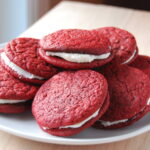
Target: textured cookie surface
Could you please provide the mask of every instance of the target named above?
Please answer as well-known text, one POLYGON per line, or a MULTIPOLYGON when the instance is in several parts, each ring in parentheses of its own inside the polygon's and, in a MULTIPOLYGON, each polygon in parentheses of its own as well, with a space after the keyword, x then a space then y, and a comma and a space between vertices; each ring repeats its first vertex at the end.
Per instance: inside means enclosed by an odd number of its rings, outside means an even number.
POLYGON ((45 127, 54 128, 58 128, 62 126, 70 125, 78 123, 82 121, 90 116, 100 108, 101 108, 105 100, 108 93, 107 88, 107 82, 104 77, 100 74, 94 71, 90 70, 79 70, 81 71, 71 72, 62 72, 54 76, 50 79, 41 87, 37 93, 33 102, 32 109, 33 114, 35 117, 40 126, 45 127))
POLYGON ((105 53, 112 51, 111 50, 110 46, 109 41, 106 37, 102 35, 100 37, 99 34, 95 31, 84 30, 76 29, 67 29, 65 30, 60 30, 46 36, 41 40, 40 39, 40 44, 42 48, 50 51, 59 52, 78 53, 89 54, 93 54, 97 55, 105 53))
MULTIPOLYGON (((48 79, 49 78, 57 72, 56 68, 52 67, 51 65, 47 63, 38 55, 37 50, 39 47, 39 41, 38 39, 26 38, 18 38, 13 40, 9 43, 8 43, 5 49, 5 53, 7 57, 8 57, 10 61, 24 70, 30 73, 44 78, 44 79, 48 79)), ((4 66, 8 71, 9 69, 10 73, 15 74, 15 77, 17 73, 12 72, 14 71, 13 70, 4 64, 4 66)), ((20 77, 18 74, 19 78, 23 78, 25 77, 20 77)))
POLYGON ((95 122, 105 113, 108 108, 110 103, 109 100, 109 96, 107 96, 107 99, 106 97, 105 101, 101 107, 99 113, 96 117, 91 119, 91 120, 87 122, 82 126, 79 128, 74 128, 58 129, 54 129, 56 128, 51 129, 47 129, 45 130, 41 127, 43 130, 50 134, 58 136, 70 136, 76 134, 89 127, 95 122))
POLYGON ((97 31, 103 34, 109 38, 110 40, 112 49, 116 51, 116 53, 114 57, 113 61, 117 63, 123 63, 127 64, 134 60, 134 59, 137 55, 138 51, 136 43, 136 41, 133 35, 127 31, 117 28, 113 27, 103 27, 105 28, 101 28, 97 29, 97 31))
POLYGON ((28 100, 33 99, 33 98, 35 95, 38 89, 37 87, 24 83, 10 75, 2 66, 0 63, 0 99, 3 99, 18 100, 16 99, 21 100, 28 100))
POLYGON ((139 55, 138 56, 130 65, 131 66, 137 68, 141 70, 149 76, 150 79, 150 57, 149 56, 139 55))
POLYGON ((148 100, 150 96, 150 81, 147 75, 146 75, 141 71, 138 69, 127 66, 126 65, 122 66, 110 65, 106 65, 100 72, 105 76, 108 82, 109 87, 110 101, 110 106, 106 113, 105 114, 101 119, 101 120, 110 121, 115 121, 124 119, 128 119, 133 117, 144 109, 147 105, 148 100))

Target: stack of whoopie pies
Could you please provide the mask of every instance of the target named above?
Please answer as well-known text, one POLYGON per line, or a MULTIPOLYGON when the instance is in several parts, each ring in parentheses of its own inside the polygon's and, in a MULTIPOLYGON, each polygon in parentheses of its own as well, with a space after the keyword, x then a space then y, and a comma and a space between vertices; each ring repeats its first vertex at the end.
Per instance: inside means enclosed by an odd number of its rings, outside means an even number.
POLYGON ((138 48, 134 36, 130 33, 121 29, 113 27, 106 27, 93 30, 70 29, 60 30, 46 36, 40 40, 31 38, 17 38, 8 43, 5 48, 0 51, 0 113, 20 113, 29 109, 32 101, 32 113, 42 130, 50 134, 60 136, 68 136, 76 134, 91 126, 101 129, 112 129, 124 127, 132 124, 141 118, 150 111, 150 57, 146 56, 138 55, 138 48))

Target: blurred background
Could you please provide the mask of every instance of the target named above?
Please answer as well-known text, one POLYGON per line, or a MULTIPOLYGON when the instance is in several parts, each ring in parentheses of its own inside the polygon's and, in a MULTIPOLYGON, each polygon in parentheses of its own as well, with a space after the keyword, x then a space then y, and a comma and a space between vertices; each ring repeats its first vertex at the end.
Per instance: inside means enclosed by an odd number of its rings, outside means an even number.
MULTIPOLYGON (((48 11, 51 9, 60 2, 63 0, 0 0, 0 43, 2 43, 10 40, 18 36, 36 21, 43 15, 48 11)), ((150 10, 150 0, 71 0, 69 1, 74 1, 87 2, 97 4, 102 4, 113 5, 118 6, 131 8, 145 10, 150 10)))

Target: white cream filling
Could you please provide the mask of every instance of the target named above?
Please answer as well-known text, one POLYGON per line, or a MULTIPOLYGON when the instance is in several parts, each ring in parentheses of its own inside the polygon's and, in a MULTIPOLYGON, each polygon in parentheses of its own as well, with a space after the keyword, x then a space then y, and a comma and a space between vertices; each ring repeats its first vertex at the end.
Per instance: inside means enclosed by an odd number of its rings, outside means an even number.
POLYGON ((44 78, 37 76, 26 71, 21 68, 9 60, 9 59, 4 52, 1 54, 1 57, 4 61, 6 65, 16 72, 18 73, 16 74, 20 74, 19 75, 29 79, 36 79, 43 80, 44 78))
POLYGON ((124 120, 112 121, 114 122, 107 121, 99 120, 103 126, 107 127, 108 126, 115 125, 121 123, 127 122, 129 120, 127 119, 122 119, 124 120))
MULTIPOLYGON (((95 118, 98 114, 100 110, 99 108, 95 113, 86 119, 81 122, 78 123, 73 125, 64 126, 60 126, 59 129, 70 128, 78 128, 82 126, 87 122, 93 118, 95 118)), ((41 127, 45 130, 49 129, 51 128, 45 127, 41 127)))
POLYGON ((22 103, 26 102, 28 100, 12 100, 0 99, 0 104, 9 104, 22 103))
POLYGON ((149 97, 147 104, 148 105, 150 105, 150 99, 149 97))
POLYGON ((137 50, 134 50, 133 54, 131 55, 129 59, 122 63, 122 64, 126 64, 131 61, 134 57, 136 53, 137 50))
POLYGON ((71 62, 81 63, 92 62, 93 60, 100 59, 104 59, 108 58, 111 54, 110 52, 108 53, 107 53, 100 55, 85 54, 73 53, 57 52, 52 52, 46 51, 46 55, 49 56, 56 56, 64 59, 71 62))

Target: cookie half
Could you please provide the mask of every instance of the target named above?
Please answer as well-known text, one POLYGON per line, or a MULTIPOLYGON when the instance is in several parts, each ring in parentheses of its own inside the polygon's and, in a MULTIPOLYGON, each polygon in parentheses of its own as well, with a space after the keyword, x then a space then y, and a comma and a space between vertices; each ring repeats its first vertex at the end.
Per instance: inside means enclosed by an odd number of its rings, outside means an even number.
POLYGON ((5 48, 5 51, 1 54, 2 58, 1 60, 2 62, 3 67, 8 71, 14 76, 19 79, 24 81, 37 84, 41 84, 44 83, 44 82, 55 74, 57 73, 57 69, 52 66, 44 61, 38 54, 37 51, 39 47, 39 41, 38 39, 28 38, 17 38, 8 43, 5 48))
POLYGON ((150 103, 150 80, 147 75, 138 69, 124 65, 120 66, 112 65, 107 65, 102 69, 100 71, 106 78, 108 82, 109 87, 110 101, 110 105, 108 109, 104 115, 94 124, 95 127, 108 129, 119 128, 127 126, 134 123, 135 122, 141 118, 149 111, 150 103))
POLYGON ((41 49, 39 49, 39 53, 42 58, 49 63, 54 65, 55 66, 67 69, 84 69, 98 67, 103 65, 109 62, 113 59, 114 54, 111 48, 109 40, 104 35, 100 35, 97 31, 93 31, 76 29, 63 29, 65 30, 60 30, 46 36, 42 39, 40 41, 41 49))
POLYGON ((97 29, 98 32, 105 35, 105 36, 109 38, 111 45, 112 49, 116 51, 113 61, 113 63, 122 64, 128 64, 132 62, 136 57, 138 53, 138 50, 135 38, 132 34, 125 30, 114 27, 105 27, 97 29))
POLYGON ((34 86, 24 83, 19 80, 15 78, 11 75, 3 68, 1 64, 0 65, 0 113, 20 113, 26 111, 29 107, 31 103, 31 101, 34 97, 38 89, 38 87, 34 86))
POLYGON ((137 68, 141 70, 146 74, 149 76, 150 79, 150 57, 149 56, 139 55, 138 56, 130 65, 131 66, 137 68))
POLYGON ((35 118, 40 127, 46 132, 53 135, 62 136, 70 136, 76 134, 89 127, 99 118, 104 114, 107 109, 109 105, 109 99, 107 83, 106 79, 100 74, 94 71, 90 70, 79 70, 81 71, 72 72, 68 71, 62 72, 54 76, 41 86, 34 99, 32 106, 32 111, 35 118))

